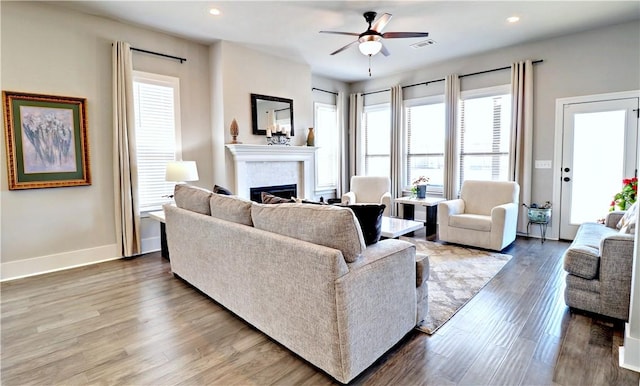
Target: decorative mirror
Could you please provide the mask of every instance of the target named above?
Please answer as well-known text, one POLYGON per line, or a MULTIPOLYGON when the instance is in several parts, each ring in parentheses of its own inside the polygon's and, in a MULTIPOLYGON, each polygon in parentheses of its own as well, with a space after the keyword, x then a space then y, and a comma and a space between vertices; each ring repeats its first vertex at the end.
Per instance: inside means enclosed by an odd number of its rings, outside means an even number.
POLYGON ((293 114, 293 101, 291 99, 255 94, 251 94, 252 119, 253 131, 253 135, 266 135, 268 130, 273 134, 278 135, 280 132, 283 136, 287 133, 292 136, 294 135, 293 114))

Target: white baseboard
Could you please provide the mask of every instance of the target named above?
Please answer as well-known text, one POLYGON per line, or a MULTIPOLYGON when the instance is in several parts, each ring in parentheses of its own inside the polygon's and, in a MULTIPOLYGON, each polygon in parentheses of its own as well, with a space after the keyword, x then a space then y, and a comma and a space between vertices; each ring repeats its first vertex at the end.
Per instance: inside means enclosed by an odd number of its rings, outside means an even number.
POLYGON ((161 239, 158 235, 158 237, 154 237, 146 238, 141 240, 141 253, 144 253, 142 254, 153 252, 160 251, 161 247, 161 239))
POLYGON ((636 372, 640 372, 640 339, 632 337, 630 334, 630 330, 629 323, 625 323, 625 331, 624 346, 619 347, 619 366, 636 372))
POLYGON ((0 264, 0 281, 6 281, 52 272, 93 264, 111 260, 120 259, 117 252, 117 245, 113 244, 92 248, 66 252, 50 255, 14 261, 7 262, 0 264))

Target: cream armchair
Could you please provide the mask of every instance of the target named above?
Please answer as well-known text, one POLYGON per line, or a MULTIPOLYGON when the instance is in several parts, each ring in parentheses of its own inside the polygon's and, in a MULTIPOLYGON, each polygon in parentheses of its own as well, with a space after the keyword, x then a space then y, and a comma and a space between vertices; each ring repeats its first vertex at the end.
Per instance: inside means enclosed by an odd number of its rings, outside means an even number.
POLYGON ((468 180, 463 182, 459 199, 445 201, 438 204, 438 226, 439 240, 499 251, 515 241, 518 215, 519 185, 514 182, 490 181, 474 181, 468 180))
POLYGON ((386 207, 383 214, 385 216, 389 216, 392 201, 390 191, 391 183, 389 177, 379 176, 351 176, 351 191, 342 195, 341 203, 346 205, 359 204, 384 204, 386 207))

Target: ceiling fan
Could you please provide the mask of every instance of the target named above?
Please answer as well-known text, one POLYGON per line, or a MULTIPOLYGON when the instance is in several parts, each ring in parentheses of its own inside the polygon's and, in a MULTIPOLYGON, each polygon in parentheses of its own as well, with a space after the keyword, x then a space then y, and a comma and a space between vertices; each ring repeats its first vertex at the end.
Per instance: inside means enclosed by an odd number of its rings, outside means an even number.
POLYGON ((367 11, 363 15, 369 26, 365 32, 361 33, 333 31, 320 31, 320 33, 338 34, 343 35, 357 36, 358 39, 331 53, 333 55, 342 52, 354 44, 359 43, 359 48, 362 54, 369 56, 375 55, 379 52, 388 57, 390 53, 382 43, 382 39, 401 38, 407 38, 426 37, 430 34, 426 32, 388 32, 382 33, 382 31, 390 20, 392 15, 388 13, 384 14, 375 21, 377 13, 372 11, 367 11))

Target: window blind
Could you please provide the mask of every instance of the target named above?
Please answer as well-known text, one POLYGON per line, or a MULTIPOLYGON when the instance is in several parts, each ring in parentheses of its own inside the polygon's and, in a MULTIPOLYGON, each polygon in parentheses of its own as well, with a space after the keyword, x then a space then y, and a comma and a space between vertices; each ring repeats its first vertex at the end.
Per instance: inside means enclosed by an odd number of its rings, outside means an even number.
POLYGON ((365 175, 390 176, 391 168, 390 161, 391 141, 390 107, 388 104, 365 107, 363 121, 365 159, 365 175))
POLYGON ((169 195, 173 194, 174 183, 164 181, 167 162, 175 160, 177 147, 176 138, 176 104, 174 87, 170 85, 160 85, 151 80, 139 77, 134 80, 134 102, 136 142, 138 170, 138 191, 141 211, 158 210, 162 204, 170 202, 169 195))
POLYGON ((316 184, 318 189, 336 189, 339 176, 339 146, 340 140, 336 105, 315 103, 315 144, 318 148, 317 152, 316 175, 316 184))

